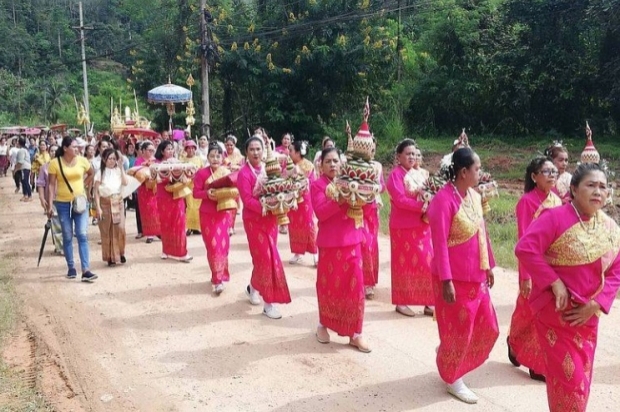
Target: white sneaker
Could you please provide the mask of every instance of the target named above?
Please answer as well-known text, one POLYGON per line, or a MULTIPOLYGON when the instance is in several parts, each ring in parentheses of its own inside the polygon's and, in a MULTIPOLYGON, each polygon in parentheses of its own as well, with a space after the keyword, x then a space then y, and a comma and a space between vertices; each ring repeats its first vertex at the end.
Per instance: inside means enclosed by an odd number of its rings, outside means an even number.
POLYGON ((296 254, 289 260, 290 265, 291 264, 297 264, 301 263, 302 259, 302 255, 296 254))
POLYGON ((223 283, 221 283, 216 285, 215 285, 214 289, 214 293, 217 295, 219 295, 224 291, 225 287, 223 283))
POLYGON ((259 305, 261 302, 261 300, 258 292, 252 288, 249 284, 246 289, 246 295, 248 296, 249 300, 252 305, 259 305))
POLYGON ((411 317, 415 317, 415 313, 412 309, 405 305, 397 305, 395 311, 405 316, 411 317))
POLYGON ((282 318, 282 316, 278 310, 275 305, 269 305, 268 307, 266 306, 263 311, 263 314, 271 319, 278 319, 282 318))
POLYGON ((193 258, 190 254, 187 255, 181 258, 179 258, 179 261, 186 263, 192 262, 193 258))
POLYGON ((466 386, 461 378, 456 381, 452 384, 447 385, 447 392, 463 402, 470 404, 477 404, 479 397, 466 386))
POLYGON ((372 300, 373 299, 375 294, 374 287, 370 286, 366 286, 365 289, 365 295, 366 299, 372 300))
POLYGON ((161 255, 161 259, 166 260, 164 259, 168 259, 168 255, 163 253, 161 255))

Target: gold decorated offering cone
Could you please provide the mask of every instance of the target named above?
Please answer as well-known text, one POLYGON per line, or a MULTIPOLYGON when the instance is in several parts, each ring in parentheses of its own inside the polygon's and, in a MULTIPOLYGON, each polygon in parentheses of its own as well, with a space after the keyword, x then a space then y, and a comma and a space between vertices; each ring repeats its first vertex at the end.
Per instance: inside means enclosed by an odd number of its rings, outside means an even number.
POLYGON ((236 199, 239 195, 238 189, 234 187, 230 187, 228 188, 214 189, 214 194, 217 199, 217 211, 230 210, 236 210, 238 206, 236 199))
POLYGON ((487 215, 491 210, 491 208, 489 202, 488 197, 483 197, 482 200, 482 205, 483 215, 487 215))
POLYGON ((353 219, 355 223, 355 229, 359 228, 363 226, 363 216, 364 218, 363 210, 361 206, 353 205, 351 205, 347 211, 347 216, 353 219))
POLYGON ((192 190, 190 189, 188 184, 183 184, 183 187, 180 188, 174 192, 173 193, 173 198, 176 199, 184 198, 188 196, 192 195, 192 190))
POLYGON ((279 226, 287 225, 291 222, 290 221, 287 214, 289 210, 287 208, 286 211, 284 213, 280 214, 276 214, 277 220, 279 226))

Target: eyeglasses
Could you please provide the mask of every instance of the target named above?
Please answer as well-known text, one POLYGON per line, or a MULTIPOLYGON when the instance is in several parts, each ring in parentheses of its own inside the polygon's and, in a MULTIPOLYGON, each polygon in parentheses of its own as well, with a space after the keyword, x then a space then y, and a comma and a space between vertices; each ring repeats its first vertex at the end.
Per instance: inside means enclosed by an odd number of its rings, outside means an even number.
POLYGON ((543 175, 548 177, 553 176, 558 176, 559 173, 558 170, 554 169, 544 169, 539 172, 539 173, 543 175))

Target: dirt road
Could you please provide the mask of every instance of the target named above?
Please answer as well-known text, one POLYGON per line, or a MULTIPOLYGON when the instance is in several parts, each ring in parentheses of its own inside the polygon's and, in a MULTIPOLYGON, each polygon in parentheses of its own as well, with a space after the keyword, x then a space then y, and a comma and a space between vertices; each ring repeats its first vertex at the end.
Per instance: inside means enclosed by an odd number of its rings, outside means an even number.
MULTIPOLYGON (((308 258, 303 266, 284 264, 293 302, 280 308, 284 318, 272 321, 261 314, 262 307, 250 306, 243 292, 250 277, 251 263, 240 218, 237 222, 237 234, 232 237, 230 260, 232 278, 227 290, 218 298, 211 294, 210 276, 201 237, 189 237, 189 251, 195 258, 191 264, 159 260, 161 243, 146 244, 135 240, 134 213, 128 212, 128 264, 110 269, 101 261, 97 227, 90 227, 92 269, 100 276, 94 285, 65 279, 65 259, 51 255, 51 240, 40 267, 36 269, 36 256, 45 220, 38 202, 20 204, 8 177, 0 180, 0 244, 3 258, 14 255, 16 288, 24 306, 25 321, 4 357, 17 365, 28 351, 29 367, 36 372, 37 384, 59 411, 406 411, 546 411, 545 385, 530 380, 525 370, 512 367, 507 361, 505 338, 517 291, 516 273, 498 269, 492 295, 499 317, 502 334, 487 364, 466 377, 466 381, 481 398, 477 406, 468 407, 448 396, 436 372, 434 350, 438 342, 436 325, 429 317, 406 318, 396 313, 390 303, 389 239, 380 238, 381 262, 380 283, 376 299, 367 303, 364 332, 374 352, 365 355, 346 346, 347 339, 332 336, 333 343, 321 346, 313 336, 318 317, 314 282, 315 273, 308 258)), ((615 304, 611 315, 602 319, 590 411, 620 411, 620 353, 616 350, 620 337, 620 305, 615 304)), ((287 236, 281 236, 279 246, 284 262, 290 258, 287 236)))

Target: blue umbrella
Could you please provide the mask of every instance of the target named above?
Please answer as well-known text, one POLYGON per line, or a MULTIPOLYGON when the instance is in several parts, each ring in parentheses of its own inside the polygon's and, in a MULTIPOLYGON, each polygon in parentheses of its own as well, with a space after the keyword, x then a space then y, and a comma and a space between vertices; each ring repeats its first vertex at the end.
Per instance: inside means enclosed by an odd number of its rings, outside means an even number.
POLYGON ((186 103, 192 99, 192 92, 183 87, 169 83, 148 91, 148 101, 151 103, 167 104, 186 103))
POLYGON ((182 103, 184 104, 192 100, 192 92, 185 88, 171 83, 169 79, 169 83, 155 88, 149 91, 147 96, 149 103, 165 104, 167 108, 167 112, 169 116, 169 131, 172 131, 172 116, 175 110, 173 105, 176 103, 182 103))

